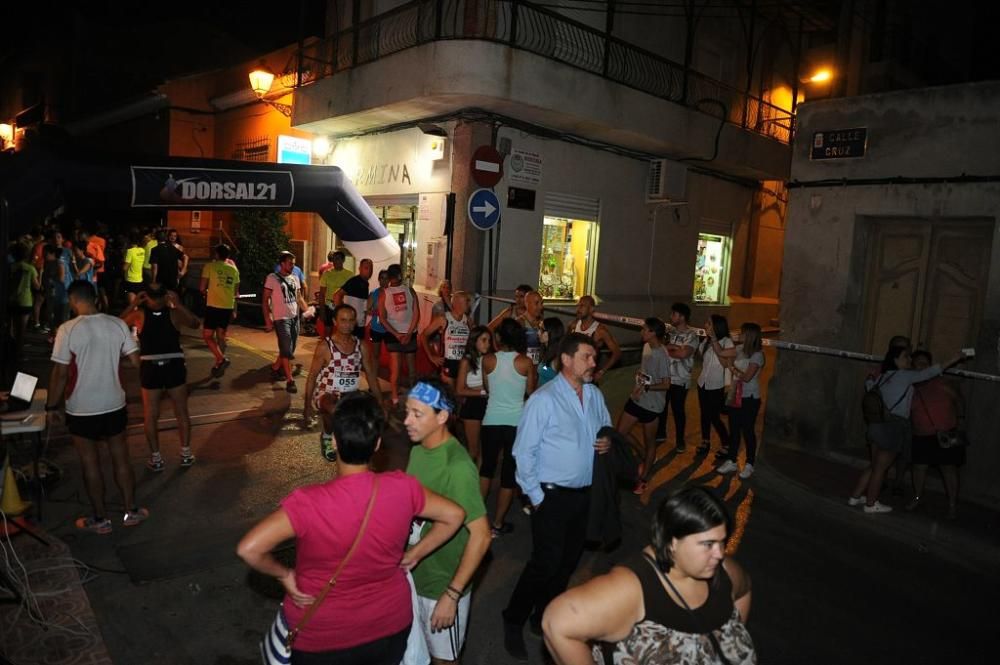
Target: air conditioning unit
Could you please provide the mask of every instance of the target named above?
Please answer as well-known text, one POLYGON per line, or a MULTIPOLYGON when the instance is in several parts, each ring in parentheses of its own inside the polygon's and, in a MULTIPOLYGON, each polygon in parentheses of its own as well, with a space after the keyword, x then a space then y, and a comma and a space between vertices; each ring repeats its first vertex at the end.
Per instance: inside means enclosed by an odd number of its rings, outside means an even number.
POLYGON ((686 189, 687 167, 674 161, 665 159, 650 160, 647 179, 646 196, 647 203, 681 202, 686 200, 686 189))

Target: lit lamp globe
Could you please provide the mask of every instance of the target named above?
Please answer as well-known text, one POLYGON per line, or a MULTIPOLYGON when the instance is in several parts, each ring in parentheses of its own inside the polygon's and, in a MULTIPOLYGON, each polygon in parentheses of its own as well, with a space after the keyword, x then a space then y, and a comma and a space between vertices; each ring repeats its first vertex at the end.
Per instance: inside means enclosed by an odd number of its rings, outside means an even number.
POLYGON ((250 84, 253 91, 257 96, 261 97, 271 90, 275 75, 271 70, 262 64, 249 73, 249 78, 250 84))

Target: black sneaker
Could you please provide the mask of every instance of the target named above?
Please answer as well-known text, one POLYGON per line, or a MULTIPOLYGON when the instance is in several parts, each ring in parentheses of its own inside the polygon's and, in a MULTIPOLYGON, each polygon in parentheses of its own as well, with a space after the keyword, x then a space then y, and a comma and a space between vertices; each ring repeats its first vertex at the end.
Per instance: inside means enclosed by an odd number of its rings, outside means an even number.
POLYGON ((284 376, 284 374, 279 367, 279 369, 274 369, 273 366, 270 370, 270 377, 272 382, 281 380, 284 376))
POLYGON ((504 647, 507 652, 513 659, 524 662, 528 661, 528 653, 524 639, 522 626, 504 621, 504 647))
POLYGON ((297 392, 297 387, 294 381, 288 381, 286 384, 286 391, 293 394, 297 392))
POLYGON ((214 378, 220 378, 224 375, 225 369, 222 364, 218 364, 213 366, 211 370, 211 376, 214 378))

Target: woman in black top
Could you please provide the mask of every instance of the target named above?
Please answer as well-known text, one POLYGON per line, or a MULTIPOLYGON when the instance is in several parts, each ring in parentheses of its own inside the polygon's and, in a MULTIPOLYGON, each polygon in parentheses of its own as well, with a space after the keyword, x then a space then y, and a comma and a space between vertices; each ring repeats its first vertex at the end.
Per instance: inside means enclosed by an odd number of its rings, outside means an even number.
POLYGON ((639 665, 669 665, 682 662, 686 665, 749 665, 757 662, 753 643, 744 624, 750 611, 750 578, 734 560, 724 558, 730 520, 723 504, 707 489, 694 487, 680 490, 661 504, 653 521, 652 544, 609 572, 562 594, 549 604, 543 619, 546 644, 558 665, 580 665, 593 663, 595 657, 606 662, 627 662, 639 665), (603 648, 591 643, 604 642, 603 648))

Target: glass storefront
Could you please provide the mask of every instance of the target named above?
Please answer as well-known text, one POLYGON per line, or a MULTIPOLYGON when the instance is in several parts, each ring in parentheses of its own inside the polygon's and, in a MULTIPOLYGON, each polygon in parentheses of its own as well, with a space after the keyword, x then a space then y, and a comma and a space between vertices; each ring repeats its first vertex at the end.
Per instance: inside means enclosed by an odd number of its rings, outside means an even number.
POLYGON ((725 304, 728 287, 731 243, 731 239, 727 236, 707 233, 699 233, 695 271, 693 298, 694 302, 701 304, 725 304))
POLYGON ((412 285, 414 282, 417 244, 416 237, 416 218, 418 209, 416 205, 400 205, 371 205, 372 210, 382 221, 391 235, 396 239, 401 251, 400 262, 403 273, 403 282, 412 285))
POLYGON ((539 292, 545 299, 564 300, 575 300, 586 294, 593 294, 593 274, 596 264, 597 224, 593 222, 546 216, 544 217, 539 282, 539 292))

